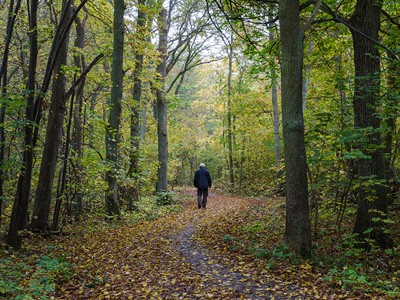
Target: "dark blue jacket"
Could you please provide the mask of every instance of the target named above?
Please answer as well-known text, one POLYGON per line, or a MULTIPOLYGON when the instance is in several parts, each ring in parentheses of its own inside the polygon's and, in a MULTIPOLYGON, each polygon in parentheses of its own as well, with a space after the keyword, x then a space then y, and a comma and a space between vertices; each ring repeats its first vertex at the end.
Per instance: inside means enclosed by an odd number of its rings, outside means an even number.
POLYGON ((194 186, 199 189, 206 189, 211 188, 212 183, 210 173, 204 168, 206 167, 200 167, 200 169, 195 172, 194 181, 194 186))

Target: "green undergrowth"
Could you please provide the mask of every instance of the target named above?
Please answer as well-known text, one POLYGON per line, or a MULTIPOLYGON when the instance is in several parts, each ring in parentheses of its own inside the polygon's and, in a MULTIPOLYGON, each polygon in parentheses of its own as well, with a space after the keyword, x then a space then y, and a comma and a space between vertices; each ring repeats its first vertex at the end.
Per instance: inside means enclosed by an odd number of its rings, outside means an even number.
POLYGON ((351 233, 351 224, 345 224, 342 232, 329 235, 332 230, 327 223, 321 222, 318 230, 328 236, 313 237, 313 256, 309 261, 305 261, 295 256, 284 244, 283 238, 284 230, 284 217, 279 211, 279 203, 267 206, 251 207, 246 211, 227 218, 232 220, 230 224, 225 224, 224 229, 220 229, 221 234, 219 238, 222 247, 235 255, 239 253, 251 256, 260 261, 269 272, 276 273, 292 279, 303 278, 304 282, 307 271, 311 282, 311 277, 323 283, 333 290, 338 289, 348 290, 356 295, 361 294, 379 298, 400 299, 400 248, 382 249, 375 246, 372 239, 367 246, 358 242, 358 237, 351 233))
POLYGON ((31 247, 18 251, 9 250, 4 247, 0 249, 0 299, 49 299, 51 293, 55 292, 56 284, 60 282, 69 280, 71 273, 70 265, 65 261, 65 256, 58 253, 49 245, 44 252, 36 251, 32 253, 31 247))
POLYGON ((148 220, 146 221, 154 220, 171 213, 176 213, 182 211, 181 199, 185 198, 185 194, 177 195, 172 192, 162 193, 152 196, 145 196, 140 198, 140 200, 134 203, 134 209, 131 211, 122 210, 121 215, 113 218, 105 217, 103 210, 99 210, 91 213, 91 215, 81 222, 66 226, 66 231, 80 231, 84 232, 99 231, 103 230, 105 227, 110 228, 117 228, 123 225, 130 224, 134 224, 138 222, 148 220))

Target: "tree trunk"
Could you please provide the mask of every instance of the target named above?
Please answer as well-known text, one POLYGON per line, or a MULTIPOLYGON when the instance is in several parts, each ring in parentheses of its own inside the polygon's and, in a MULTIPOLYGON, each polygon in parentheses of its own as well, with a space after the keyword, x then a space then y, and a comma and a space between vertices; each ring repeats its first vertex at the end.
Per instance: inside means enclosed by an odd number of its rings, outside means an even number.
MULTIPOLYGON (((80 82, 76 88, 76 100, 73 118, 74 118, 74 126, 72 136, 71 146, 75 156, 76 157, 75 164, 76 175, 74 179, 77 192, 76 193, 76 199, 75 214, 77 218, 81 215, 83 202, 81 188, 82 190, 82 171, 81 160, 83 153, 82 149, 83 141, 83 112, 84 90, 86 78, 80 82)), ((79 18, 75 19, 76 28, 75 47, 83 51, 77 53, 74 57, 75 66, 79 69, 81 74, 86 69, 85 56, 83 50, 85 46, 85 27, 87 16, 82 20, 79 18)))
POLYGON ((275 175, 277 184, 276 187, 278 192, 281 192, 283 188, 282 185, 281 180, 283 173, 281 169, 282 158, 281 151, 280 123, 280 116, 278 100, 278 83, 277 76, 275 68, 277 68, 274 61, 271 66, 271 93, 272 97, 273 117, 274 139, 274 151, 276 172, 275 175))
MULTIPOLYGON (((14 0, 11 0, 9 5, 7 23, 6 34, 4 43, 4 47, 2 61, 0 71, 0 82, 1 96, 4 100, 7 96, 7 90, 8 60, 9 52, 11 40, 15 23, 16 18, 21 4, 21 0, 17 0, 17 3, 14 3, 14 0)), ((0 104, 0 230, 2 225, 3 206, 4 188, 4 178, 5 170, 4 172, 5 146, 5 115, 6 105, 3 101, 0 104)))
POLYGON ((306 157, 304 141, 304 128, 302 104, 302 77, 303 55, 303 35, 300 27, 299 12, 299 0, 281 0, 279 14, 281 29, 282 55, 282 73, 281 77, 282 91, 282 111, 285 164, 286 182, 286 217, 285 242, 288 246, 290 250, 304 257, 310 257, 311 253, 311 230, 308 201, 307 172, 306 157))
POLYGON ((37 20, 38 0, 31 0, 30 3, 29 30, 29 66, 27 83, 26 114, 26 121, 24 137, 24 149, 23 160, 18 181, 17 189, 14 201, 7 239, 7 243, 12 246, 18 246, 20 243, 20 238, 18 234, 18 230, 25 229, 27 224, 29 199, 30 192, 33 161, 33 134, 34 110, 35 88, 36 73, 38 45, 37 38, 37 20))
MULTIPOLYGON (((94 148, 94 127, 91 121, 88 124, 88 143, 89 147, 94 148)), ((90 114, 93 115, 95 114, 95 106, 97 102, 97 99, 99 95, 99 91, 98 93, 97 91, 93 93, 90 98, 90 107, 89 105, 90 114)))
POLYGON ((386 177, 388 184, 389 191, 388 200, 389 204, 392 204, 398 192, 398 188, 396 182, 393 161, 394 152, 393 149, 393 143, 394 137, 396 133, 396 124, 399 112, 398 109, 400 103, 398 95, 398 90, 400 74, 400 66, 393 54, 388 51, 387 54, 390 60, 389 59, 387 86, 388 84, 387 101, 387 111, 385 111, 385 129, 385 163, 386 177))
MULTIPOLYGON (((273 56, 270 61, 271 83, 271 93, 273 113, 274 142, 274 149, 276 172, 276 179, 277 183, 276 187, 278 192, 282 190, 281 177, 282 177, 281 164, 282 159, 281 154, 281 149, 280 126, 280 116, 278 100, 278 76, 276 73, 277 64, 276 63, 276 58, 277 57, 273 56)), ((273 29, 270 27, 268 31, 269 35, 269 41, 272 42, 274 41, 273 29)), ((268 15, 269 19, 273 19, 273 9, 271 5, 268 11, 268 15)))
MULTIPOLYGON (((141 104, 142 82, 142 72, 144 61, 144 55, 143 50, 138 48, 135 56, 136 63, 133 78, 134 85, 133 88, 133 95, 131 110, 131 131, 130 136, 131 142, 130 161, 130 165, 128 173, 128 176, 134 180, 129 190, 128 199, 128 210, 134 210, 134 203, 139 200, 139 189, 138 185, 139 171, 140 125, 141 104)), ((138 0, 138 13, 136 31, 136 38, 139 44, 146 41, 145 35, 147 35, 146 28, 147 30, 146 21, 146 14, 143 10, 145 4, 145 0, 138 0)))
MULTIPOLYGON (((69 155, 70 141, 70 135, 72 123, 74 104, 75 92, 74 92, 70 101, 70 105, 66 136, 64 151, 62 159, 62 163, 57 191, 56 204, 55 202, 54 214, 52 223, 51 230, 54 231, 58 230, 60 214, 61 214, 61 207, 64 194, 67 183, 67 172, 69 155)), ((75 84, 76 75, 75 74, 73 84, 75 84)), ((67 208, 67 211, 70 212, 70 208, 67 208)), ((70 215, 70 213, 67 214, 70 215)))
POLYGON ((108 119, 108 124, 106 130, 106 159, 109 164, 110 169, 106 173, 105 177, 108 184, 108 188, 105 197, 105 211, 108 216, 120 215, 120 211, 118 203, 117 183, 118 155, 118 150, 119 130, 121 114, 121 105, 123 90, 123 61, 124 39, 124 13, 125 7, 124 0, 114 0, 114 17, 113 26, 114 34, 111 77, 112 85, 111 94, 110 109, 108 119))
POLYGON ((157 68, 157 70, 160 76, 160 87, 156 90, 157 100, 157 122, 158 144, 158 160, 159 164, 158 169, 158 177, 157 181, 156 192, 160 192, 167 191, 168 187, 167 175, 168 169, 168 149, 167 126, 167 108, 165 88, 166 69, 167 63, 168 39, 168 31, 169 27, 167 22, 167 9, 162 8, 160 13, 158 22, 159 34, 159 43, 158 50, 161 55, 161 61, 157 68))
MULTIPOLYGON (((303 79, 303 112, 306 108, 308 97, 309 91, 310 77, 311 69, 311 65, 309 62, 304 65, 304 69, 303 74, 304 74, 303 79)), ((307 51, 309 55, 312 53, 312 42, 311 40, 308 46, 307 51)))
MULTIPOLYGON (((27 87, 26 122, 24 138, 24 151, 23 160, 18 181, 17 189, 12 212, 7 240, 8 244, 17 246, 20 242, 17 231, 26 228, 28 216, 28 207, 30 194, 33 162, 33 150, 36 144, 38 137, 39 126, 42 114, 44 96, 48 90, 59 52, 61 50, 63 41, 67 38, 72 19, 76 17, 79 12, 84 6, 87 0, 82 0, 78 7, 74 10, 71 20, 66 18, 68 11, 63 10, 60 21, 55 33, 49 55, 42 85, 38 94, 35 90, 36 67, 37 61, 37 19, 38 1, 31 0, 30 11, 29 26, 30 54, 27 87)), ((66 0, 68 4, 73 0, 66 0)))
POLYGON ((228 150, 229 174, 229 187, 231 191, 235 188, 234 175, 233 152, 233 137, 232 114, 232 78, 233 56, 233 51, 232 44, 233 40, 232 35, 230 40, 231 44, 229 45, 228 62, 228 71, 227 94, 227 128, 228 150))
POLYGON ((382 229, 383 221, 373 221, 373 219, 381 220, 386 218, 388 210, 386 188, 380 183, 386 179, 385 175, 383 153, 380 147, 382 143, 381 135, 379 131, 380 120, 377 114, 380 89, 380 61, 378 48, 374 42, 364 36, 365 35, 374 40, 379 41, 380 17, 382 5, 380 1, 370 0, 358 0, 355 11, 351 19, 352 26, 351 30, 354 49, 355 81, 353 105, 354 113, 354 128, 365 131, 367 140, 365 144, 360 146, 362 151, 371 158, 358 159, 357 164, 358 179, 361 183, 358 192, 358 204, 354 231, 362 237, 366 236, 365 231, 373 227, 370 237, 374 238, 379 246, 386 247, 391 246, 391 241, 382 229), (371 180, 376 182, 371 186, 371 180))
MULTIPOLYGON (((50 228, 48 223, 53 187, 53 182, 57 161, 57 156, 60 146, 62 138, 62 131, 66 107, 65 105, 67 100, 66 93, 66 77, 62 68, 66 65, 68 52, 69 37, 67 36, 62 43, 55 65, 56 75, 54 78, 52 89, 52 94, 50 102, 50 109, 46 132, 46 136, 40 169, 38 185, 34 202, 32 220, 30 226, 32 230, 44 230, 50 228)), ((67 22, 71 19, 72 7, 70 2, 64 1, 63 9, 65 10, 66 17, 61 30, 67 30, 67 22)))

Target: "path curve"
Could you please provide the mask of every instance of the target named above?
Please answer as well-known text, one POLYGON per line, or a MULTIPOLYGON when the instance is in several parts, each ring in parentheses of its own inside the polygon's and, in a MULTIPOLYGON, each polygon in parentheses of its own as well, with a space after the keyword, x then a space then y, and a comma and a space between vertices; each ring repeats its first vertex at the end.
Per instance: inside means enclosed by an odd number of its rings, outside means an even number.
POLYGON ((182 202, 184 209, 180 213, 167 215, 156 220, 145 221, 134 225, 125 225, 100 232, 84 233, 64 238, 59 241, 59 247, 67 254, 67 259, 75 267, 72 278, 68 281, 59 285, 55 294, 54 299, 314 299, 310 294, 304 294, 301 288, 271 275, 267 270, 242 272, 240 267, 243 261, 236 261, 234 256, 226 256, 201 244, 199 240, 208 223, 224 217, 236 211, 242 211, 255 202, 210 194, 209 204, 206 210, 197 208, 193 190, 182 202))

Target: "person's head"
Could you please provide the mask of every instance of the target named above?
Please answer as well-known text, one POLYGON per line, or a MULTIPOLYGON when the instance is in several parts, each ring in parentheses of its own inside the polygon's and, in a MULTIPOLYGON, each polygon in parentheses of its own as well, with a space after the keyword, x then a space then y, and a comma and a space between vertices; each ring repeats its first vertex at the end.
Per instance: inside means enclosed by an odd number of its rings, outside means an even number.
POLYGON ((205 168, 205 164, 204 163, 200 163, 200 167, 203 168, 205 168))

